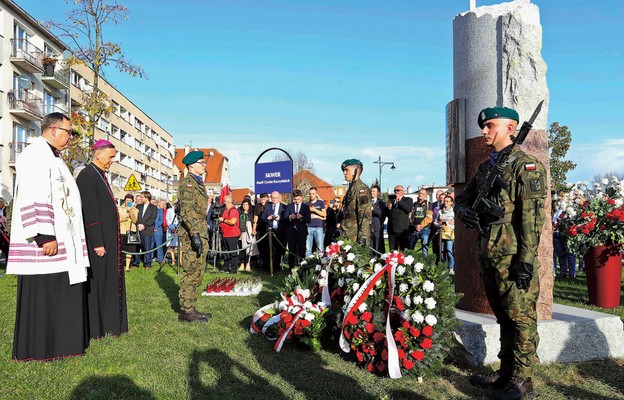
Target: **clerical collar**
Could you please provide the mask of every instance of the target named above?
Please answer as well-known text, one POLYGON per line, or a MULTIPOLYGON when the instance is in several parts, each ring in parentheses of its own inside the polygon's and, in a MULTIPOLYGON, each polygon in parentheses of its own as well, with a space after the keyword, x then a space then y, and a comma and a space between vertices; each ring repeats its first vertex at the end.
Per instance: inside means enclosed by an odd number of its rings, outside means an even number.
POLYGON ((46 140, 46 142, 52 151, 55 157, 60 157, 60 154, 58 150, 48 142, 46 140))
POLYGON ((92 162, 91 165, 103 176, 105 176, 105 171, 96 165, 96 164, 92 162))

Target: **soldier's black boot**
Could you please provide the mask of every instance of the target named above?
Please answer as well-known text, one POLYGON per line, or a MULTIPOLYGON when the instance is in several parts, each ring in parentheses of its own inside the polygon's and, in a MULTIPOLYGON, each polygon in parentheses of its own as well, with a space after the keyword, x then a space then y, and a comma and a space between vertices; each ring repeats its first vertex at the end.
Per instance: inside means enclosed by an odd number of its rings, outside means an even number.
POLYGON ((196 310, 194 310, 196 314, 200 316, 202 318, 206 320, 206 321, 212 317, 212 314, 210 313, 203 313, 196 310))
POLYGON ((500 389, 504 387, 509 381, 512 375, 499 370, 489 374, 476 374, 472 375, 469 381, 473 386, 490 389, 500 389))
POLYGON ((198 313, 194 308, 188 311, 181 310, 178 317, 178 320, 182 322, 191 322, 196 321, 204 323, 207 322, 208 318, 208 314, 206 314, 198 313))
POLYGON ((533 386, 531 378, 521 378, 516 376, 512 376, 507 384, 502 388, 494 393, 494 399, 499 400, 513 400, 522 399, 533 394, 533 386))

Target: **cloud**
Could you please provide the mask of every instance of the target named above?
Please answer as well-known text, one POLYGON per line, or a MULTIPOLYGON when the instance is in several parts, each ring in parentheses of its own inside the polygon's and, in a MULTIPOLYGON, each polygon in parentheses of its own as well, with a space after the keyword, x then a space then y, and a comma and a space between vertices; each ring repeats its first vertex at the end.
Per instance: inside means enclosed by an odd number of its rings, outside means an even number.
POLYGON ((597 143, 592 142, 588 143, 572 143, 567 159, 577 163, 577 168, 567 174, 567 180, 571 182, 582 181, 591 181, 595 175, 601 175, 608 172, 624 172, 624 139, 620 138, 606 138, 597 143))

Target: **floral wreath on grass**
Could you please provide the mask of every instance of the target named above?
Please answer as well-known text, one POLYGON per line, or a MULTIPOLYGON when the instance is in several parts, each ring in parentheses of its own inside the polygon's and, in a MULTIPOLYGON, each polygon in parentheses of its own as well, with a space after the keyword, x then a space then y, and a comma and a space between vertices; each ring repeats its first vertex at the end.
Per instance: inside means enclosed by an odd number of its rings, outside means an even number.
MULTIPOLYGON (((324 306, 322 313, 326 324, 321 329, 335 329, 340 335, 340 345, 344 352, 354 352, 356 363, 373 373, 399 378, 405 374, 428 376, 440 370, 446 355, 452 344, 451 330, 456 326, 455 305, 461 296, 454 292, 454 286, 446 265, 436 264, 434 257, 426 258, 412 250, 405 253, 396 252, 370 258, 368 249, 345 240, 329 245, 322 256, 310 256, 285 279, 286 293, 306 288, 309 303, 324 306)), ((323 333, 317 330, 314 335, 318 339, 323 333)))

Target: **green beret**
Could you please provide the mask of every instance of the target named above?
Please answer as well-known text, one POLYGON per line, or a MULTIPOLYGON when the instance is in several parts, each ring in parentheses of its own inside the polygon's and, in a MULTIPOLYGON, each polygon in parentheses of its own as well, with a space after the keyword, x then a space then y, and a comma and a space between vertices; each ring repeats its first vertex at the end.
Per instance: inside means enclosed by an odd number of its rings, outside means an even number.
POLYGON ((357 165, 361 167, 363 167, 363 165, 361 161, 356 159, 347 159, 349 160, 345 160, 341 165, 342 172, 343 171, 344 171, 346 167, 353 165, 357 165))
POLYGON ((509 119, 514 120, 519 123, 519 116, 517 112, 513 109, 505 107, 493 107, 491 108, 486 108, 481 111, 478 118, 478 124, 481 129, 483 129, 484 125, 488 120, 497 119, 509 119))
POLYGON ((182 163, 185 165, 189 165, 195 163, 200 160, 204 158, 204 153, 201 151, 193 151, 191 152, 190 152, 183 158, 182 163))

